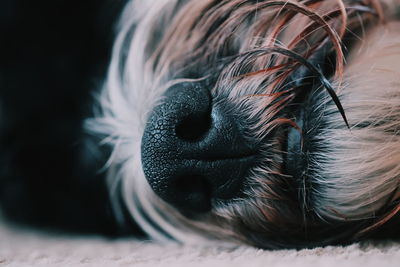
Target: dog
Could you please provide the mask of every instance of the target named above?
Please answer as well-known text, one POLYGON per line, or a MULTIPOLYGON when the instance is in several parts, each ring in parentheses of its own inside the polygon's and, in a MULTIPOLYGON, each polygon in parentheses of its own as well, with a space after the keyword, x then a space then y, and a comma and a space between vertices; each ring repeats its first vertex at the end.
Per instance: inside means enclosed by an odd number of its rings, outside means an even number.
POLYGON ((118 236, 135 235, 159 241, 175 240, 182 243, 226 242, 250 245, 266 249, 310 247, 349 243, 368 238, 398 238, 400 217, 400 1, 396 0, 153 0, 107 1, 83 2, 74 7, 62 0, 57 8, 46 3, 8 4, 6 10, 13 15, 1 16, 7 24, 5 36, 10 37, 1 50, 5 60, 1 67, 0 116, 0 201, 5 217, 17 222, 44 227, 118 236))

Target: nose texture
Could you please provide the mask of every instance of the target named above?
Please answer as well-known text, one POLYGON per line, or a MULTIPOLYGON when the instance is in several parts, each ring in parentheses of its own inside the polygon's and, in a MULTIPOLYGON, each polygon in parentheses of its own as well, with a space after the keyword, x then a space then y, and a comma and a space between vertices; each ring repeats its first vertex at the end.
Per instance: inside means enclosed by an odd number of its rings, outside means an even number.
POLYGON ((179 209, 201 212, 205 212, 211 209, 212 200, 225 200, 239 197, 243 186, 244 178, 254 162, 255 153, 243 136, 243 131, 237 122, 235 117, 218 105, 213 105, 209 92, 201 83, 181 83, 168 89, 163 103, 155 108, 148 121, 142 140, 142 164, 145 175, 152 189, 163 199, 179 209))

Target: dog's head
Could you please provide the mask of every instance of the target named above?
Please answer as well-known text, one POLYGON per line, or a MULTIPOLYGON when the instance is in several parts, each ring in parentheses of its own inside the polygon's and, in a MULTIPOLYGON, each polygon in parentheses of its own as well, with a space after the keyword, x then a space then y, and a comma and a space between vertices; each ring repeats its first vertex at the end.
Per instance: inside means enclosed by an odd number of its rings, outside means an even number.
MULTIPOLYGON (((379 73, 362 60, 366 53, 359 45, 369 28, 378 27, 385 14, 386 5, 381 6, 377 1, 338 0, 270 1, 161 0, 157 1, 132 1, 127 7, 121 21, 108 77, 100 99, 101 109, 98 117, 87 122, 91 130, 107 136, 105 140, 115 148, 109 162, 110 188, 121 188, 126 204, 133 217, 148 234, 156 238, 172 237, 184 241, 190 240, 192 231, 205 237, 238 240, 265 248, 313 246, 352 240, 363 236, 395 216, 399 209, 397 192, 400 174, 400 88, 396 76, 386 73, 383 78, 369 79, 379 73), (377 84, 385 86, 385 90, 377 90, 377 84), (351 56, 354 50, 361 51, 359 55, 351 56), (345 58, 349 64, 344 66, 345 58)), ((387 52, 391 57, 400 50, 387 52)))

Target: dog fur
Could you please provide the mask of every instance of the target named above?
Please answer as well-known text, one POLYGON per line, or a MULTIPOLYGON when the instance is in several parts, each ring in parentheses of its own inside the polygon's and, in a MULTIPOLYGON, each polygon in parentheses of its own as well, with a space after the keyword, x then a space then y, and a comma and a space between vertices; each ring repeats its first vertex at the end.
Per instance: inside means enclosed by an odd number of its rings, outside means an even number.
MULTIPOLYGON (((164 241, 173 239, 185 243, 198 243, 221 241, 245 243, 264 248, 303 247, 352 242, 370 236, 394 237, 399 234, 400 122, 400 20, 396 11, 400 6, 398 0, 368 1, 347 0, 327 1, 251 1, 237 0, 225 1, 203 0, 132 0, 127 3, 118 24, 107 73, 100 90, 96 92, 93 114, 84 120, 83 133, 90 141, 91 152, 100 160, 86 168, 104 175, 104 186, 108 190, 103 201, 116 229, 139 228, 152 239, 164 241), (248 139, 259 144, 260 164, 252 170, 242 197, 229 201, 213 200, 211 211, 191 219, 157 196, 148 184, 143 171, 141 155, 141 140, 153 108, 163 103, 165 92, 174 85, 186 82, 192 83, 206 80, 210 85, 209 91, 216 106, 229 103, 231 112, 240 114, 248 139), (282 137, 289 127, 297 129, 301 147, 301 157, 304 171, 298 178, 284 173, 285 154, 282 137), (295 103, 303 90, 310 90, 309 107, 305 115, 310 117, 307 124, 298 126, 285 110, 295 103)), ((84 152, 90 147, 85 140, 84 152)))

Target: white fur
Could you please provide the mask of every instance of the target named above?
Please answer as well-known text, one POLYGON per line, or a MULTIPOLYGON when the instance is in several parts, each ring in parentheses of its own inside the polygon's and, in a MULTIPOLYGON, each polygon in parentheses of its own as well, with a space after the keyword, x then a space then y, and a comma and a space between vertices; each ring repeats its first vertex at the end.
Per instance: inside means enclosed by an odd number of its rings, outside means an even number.
POLYGON ((317 197, 316 207, 321 216, 343 220, 350 220, 373 217, 377 211, 393 197, 400 180, 400 22, 391 22, 386 25, 380 26, 366 36, 364 40, 349 59, 350 63, 345 70, 346 77, 344 83, 341 99, 352 127, 351 131, 344 127, 342 119, 339 114, 332 112, 333 106, 326 107, 325 113, 334 114, 325 116, 331 121, 332 128, 326 129, 318 138, 325 141, 330 149, 329 153, 319 156, 315 165, 319 174, 318 180, 320 187, 313 192, 317 197), (364 128, 357 128, 360 124, 369 125, 364 128))

